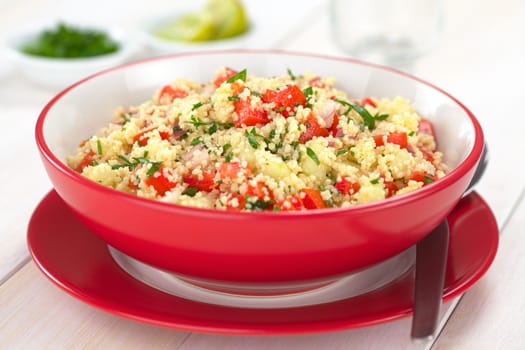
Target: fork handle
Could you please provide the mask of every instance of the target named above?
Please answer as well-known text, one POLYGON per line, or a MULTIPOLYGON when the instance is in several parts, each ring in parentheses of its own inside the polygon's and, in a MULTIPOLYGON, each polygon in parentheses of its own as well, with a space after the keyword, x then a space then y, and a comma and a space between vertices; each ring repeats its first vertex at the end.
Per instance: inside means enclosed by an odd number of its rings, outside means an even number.
POLYGON ((429 234, 416 244, 416 264, 414 294, 414 309, 412 323, 411 337, 415 340, 428 340, 433 339, 437 326, 442 299, 445 276, 448 247, 449 231, 447 220, 445 219, 429 234))

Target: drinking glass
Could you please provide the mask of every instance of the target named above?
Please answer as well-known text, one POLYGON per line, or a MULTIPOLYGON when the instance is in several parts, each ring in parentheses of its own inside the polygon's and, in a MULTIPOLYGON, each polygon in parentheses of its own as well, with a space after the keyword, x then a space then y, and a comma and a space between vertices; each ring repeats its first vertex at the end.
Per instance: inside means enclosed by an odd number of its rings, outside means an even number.
POLYGON ((330 6, 332 31, 336 44, 346 53, 357 58, 376 63, 402 68, 410 67, 415 60, 435 46, 442 31, 444 16, 444 0, 331 0, 330 6))

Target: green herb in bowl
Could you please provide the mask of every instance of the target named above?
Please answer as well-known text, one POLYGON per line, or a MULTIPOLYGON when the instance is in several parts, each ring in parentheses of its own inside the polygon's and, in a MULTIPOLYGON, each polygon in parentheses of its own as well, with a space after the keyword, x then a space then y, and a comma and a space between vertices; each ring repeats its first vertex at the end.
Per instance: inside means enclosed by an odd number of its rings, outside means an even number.
POLYGON ((83 29, 74 27, 60 22, 55 28, 42 31, 36 38, 20 47, 22 52, 29 55, 53 58, 82 58, 91 57, 109 54, 119 50, 119 44, 115 41, 105 32, 92 29, 83 29))

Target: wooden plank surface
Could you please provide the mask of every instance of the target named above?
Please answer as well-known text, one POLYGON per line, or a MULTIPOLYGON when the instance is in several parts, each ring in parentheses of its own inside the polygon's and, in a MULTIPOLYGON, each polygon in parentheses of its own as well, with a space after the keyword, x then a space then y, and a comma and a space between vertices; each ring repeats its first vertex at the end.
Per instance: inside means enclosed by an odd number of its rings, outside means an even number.
MULTIPOLYGON (((525 128, 525 120, 521 114, 525 93, 521 85, 525 78, 525 43, 522 38, 525 28, 525 3, 521 0, 502 0, 497 2, 457 1, 447 0, 449 15, 442 44, 417 64, 416 73, 455 95, 470 108, 482 123, 491 149, 490 166, 478 189, 494 210, 500 226, 506 224, 497 258, 489 273, 463 298, 454 313, 455 301, 446 305, 442 322, 444 327, 435 348, 442 349, 525 349, 522 332, 525 328, 525 304, 520 292, 525 286, 525 241, 522 236, 525 214, 523 197, 525 162, 520 160, 525 151, 522 133, 525 128), (521 204, 514 213, 513 208, 521 198, 521 204)), ((0 152, 0 163, 5 166, 0 173, 0 207, 2 211, 0 223, 0 281, 7 279, 0 287, 0 349, 23 349, 38 348, 63 349, 241 349, 427 349, 431 344, 412 344, 409 338, 410 318, 378 326, 354 330, 295 336, 261 337, 194 334, 149 326, 110 315, 84 304, 64 293, 45 279, 32 263, 27 264, 17 273, 12 274, 26 260, 25 229, 32 210, 50 187, 37 154, 33 139, 33 126, 39 111, 53 92, 32 85, 3 69, 0 73, 0 122, 10 128, 0 140, 4 152, 0 152)), ((246 1, 255 4, 253 10, 256 14, 270 13, 273 21, 289 20, 288 30, 270 32, 260 43, 260 47, 273 47, 328 54, 342 54, 330 39, 329 17, 318 2, 308 2, 308 8, 295 8, 294 2, 273 1, 246 1)), ((100 0, 85 2, 68 1, 44 2, 36 0, 12 1, 0 2, 0 30, 3 34, 7 28, 18 27, 46 15, 74 19, 80 16, 94 16, 101 22, 112 20, 130 27, 142 12, 142 3, 131 3, 125 12, 120 11, 119 2, 106 3, 100 0)), ((160 0, 149 3, 161 12, 181 4, 160 0)))
POLYGON ((190 333, 156 327, 124 319, 111 315, 87 305, 63 292, 44 277, 32 262, 23 267, 19 272, 0 287, 0 349, 177 349, 190 333))
POLYGON ((521 193, 520 202, 502 233, 498 254, 491 268, 483 279, 464 295, 459 305, 448 322, 436 345, 436 349, 440 350, 451 349, 473 350, 512 349, 525 349, 525 300, 524 296, 525 276, 525 237, 523 228, 525 227, 525 191, 521 193))

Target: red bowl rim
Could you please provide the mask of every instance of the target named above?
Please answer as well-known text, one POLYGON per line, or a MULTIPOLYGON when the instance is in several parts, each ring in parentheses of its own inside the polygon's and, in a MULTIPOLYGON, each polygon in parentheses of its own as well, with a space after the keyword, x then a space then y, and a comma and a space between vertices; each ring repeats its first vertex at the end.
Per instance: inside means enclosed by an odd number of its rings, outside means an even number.
POLYGON ((271 219, 284 219, 312 217, 322 217, 344 215, 351 213, 359 215, 371 211, 399 206, 409 202, 413 202, 442 190, 455 182, 477 165, 484 146, 484 138, 482 129, 480 124, 472 112, 457 99, 444 90, 420 78, 396 69, 348 57, 343 57, 304 52, 268 49, 236 49, 232 50, 216 50, 180 53, 143 59, 127 63, 110 68, 89 76, 77 82, 60 92, 47 103, 39 115, 35 129, 35 135, 37 146, 45 160, 61 173, 76 182, 102 194, 113 196, 151 209, 212 219, 256 219, 260 218, 271 219), (392 72, 423 84, 439 92, 449 98, 461 108, 468 116, 473 126, 475 134, 473 147, 465 159, 442 178, 431 184, 409 193, 374 202, 342 208, 319 209, 303 211, 279 212, 237 212, 198 208, 169 203, 140 197, 113 189, 94 182, 80 175, 55 156, 47 144, 43 132, 45 119, 52 107, 64 96, 72 90, 97 77, 143 63, 189 56, 202 56, 211 54, 255 54, 299 56, 346 62, 392 72))

